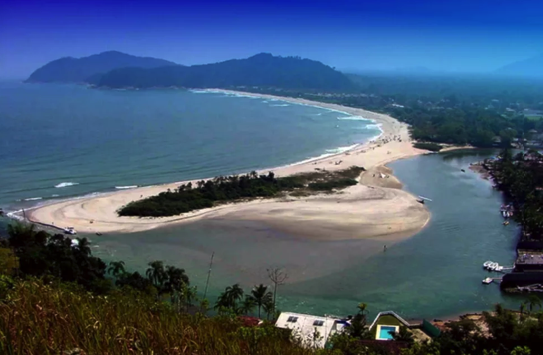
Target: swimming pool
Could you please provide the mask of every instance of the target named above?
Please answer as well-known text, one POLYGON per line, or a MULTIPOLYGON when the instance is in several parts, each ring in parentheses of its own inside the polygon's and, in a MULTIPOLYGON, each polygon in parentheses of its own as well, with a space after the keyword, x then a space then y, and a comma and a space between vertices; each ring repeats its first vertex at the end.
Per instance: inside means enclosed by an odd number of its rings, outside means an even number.
POLYGON ((379 339, 384 340, 391 340, 394 338, 393 337, 391 333, 396 331, 396 327, 392 326, 381 326, 379 332, 379 339))

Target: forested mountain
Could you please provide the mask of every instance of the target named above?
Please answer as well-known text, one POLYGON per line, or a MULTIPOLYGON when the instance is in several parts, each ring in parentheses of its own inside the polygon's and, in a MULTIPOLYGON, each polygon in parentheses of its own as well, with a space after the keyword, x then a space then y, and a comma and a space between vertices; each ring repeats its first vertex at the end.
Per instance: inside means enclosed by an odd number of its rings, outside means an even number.
POLYGON ((496 72, 496 74, 511 76, 539 77, 543 77, 543 54, 524 60, 519 61, 511 63, 503 67, 499 68, 496 72))
POLYGON ((123 87, 135 87, 139 88, 175 86, 197 88, 222 88, 246 86, 272 87, 287 89, 301 89, 335 91, 348 91, 354 89, 355 85, 342 73, 317 61, 295 57, 282 57, 261 53, 246 59, 235 59, 213 64, 197 65, 186 67, 178 66, 149 69, 135 68, 125 68, 113 70, 103 75, 96 84, 99 86, 116 88, 123 87))
POLYGON ((176 65, 176 63, 160 59, 148 57, 139 57, 115 51, 109 51, 81 58, 65 57, 50 62, 33 72, 27 80, 27 82, 87 82, 93 78, 94 80, 102 74, 118 68, 128 67, 151 68, 176 65))

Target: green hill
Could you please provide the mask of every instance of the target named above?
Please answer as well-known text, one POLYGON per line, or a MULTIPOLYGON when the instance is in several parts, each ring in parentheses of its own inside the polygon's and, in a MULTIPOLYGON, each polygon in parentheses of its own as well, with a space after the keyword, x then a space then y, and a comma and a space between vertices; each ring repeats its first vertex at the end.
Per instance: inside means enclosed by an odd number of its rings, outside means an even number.
POLYGON ((213 64, 197 65, 188 67, 174 66, 150 69, 136 68, 124 68, 113 70, 103 75, 97 84, 103 87, 117 88, 122 87, 135 87, 140 88, 177 86, 178 87, 203 88, 251 87, 255 86, 288 89, 296 89, 334 91, 346 91, 354 89, 354 84, 342 73, 320 62, 296 57, 282 57, 261 53, 246 59, 235 59, 213 64))

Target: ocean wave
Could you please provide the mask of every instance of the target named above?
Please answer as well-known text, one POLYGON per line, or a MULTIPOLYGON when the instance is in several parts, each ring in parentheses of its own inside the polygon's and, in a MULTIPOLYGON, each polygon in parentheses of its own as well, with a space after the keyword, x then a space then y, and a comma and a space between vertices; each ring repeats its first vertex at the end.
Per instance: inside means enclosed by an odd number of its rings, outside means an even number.
POLYGON ((33 198, 28 198, 22 200, 24 201, 29 201, 42 200, 42 197, 31 197, 33 198))
POLYGON ((337 120, 347 120, 364 121, 368 121, 370 120, 361 116, 348 116, 346 117, 337 117, 337 120))
POLYGON ((333 149, 327 149, 326 151, 327 153, 338 154, 346 152, 351 150, 357 147, 358 145, 359 144, 355 144, 348 146, 340 147, 333 149))
POLYGON ((115 186, 115 189, 133 189, 138 187, 138 185, 132 185, 128 186, 115 186))
POLYGON ((266 100, 262 101, 262 103, 269 103, 267 102, 269 101, 266 100))
POLYGON ((54 197, 59 197, 59 195, 58 194, 54 194, 50 197, 56 198, 54 197))
POLYGON ((276 104, 272 105, 269 106, 273 107, 286 107, 291 105, 288 104, 276 104))
POLYGON ((365 126, 365 128, 374 129, 381 129, 382 125, 383 124, 369 124, 365 126))
POLYGON ((60 183, 54 186, 56 188, 60 188, 72 186, 77 185, 79 185, 79 183, 75 182, 64 182, 60 183))

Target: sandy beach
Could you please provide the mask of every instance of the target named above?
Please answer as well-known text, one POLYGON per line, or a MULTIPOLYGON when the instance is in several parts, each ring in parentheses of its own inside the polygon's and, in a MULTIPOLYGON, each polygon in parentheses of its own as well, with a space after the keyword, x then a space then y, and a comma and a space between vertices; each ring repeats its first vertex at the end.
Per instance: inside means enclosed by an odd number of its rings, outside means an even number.
POLYGON ((229 204, 172 217, 154 218, 119 217, 115 211, 132 201, 154 195, 166 190, 175 188, 184 182, 122 190, 99 196, 61 202, 39 207, 27 214, 32 221, 62 227, 74 227, 79 233, 127 233, 147 230, 177 223, 185 223, 205 218, 216 218, 236 220, 255 220, 292 234, 319 240, 340 240, 360 238, 378 238, 393 241, 413 235, 422 229, 431 217, 425 206, 416 201, 415 197, 401 189, 401 184, 385 165, 396 160, 426 153, 413 147, 408 132, 408 126, 389 116, 364 110, 306 100, 237 92, 230 92, 331 109, 374 120, 381 127, 383 134, 378 139, 343 153, 321 159, 272 169, 277 176, 284 176, 321 169, 332 171, 347 168, 353 165, 364 167, 366 171, 361 175, 359 184, 343 190, 339 193, 298 198, 290 197, 229 204))

